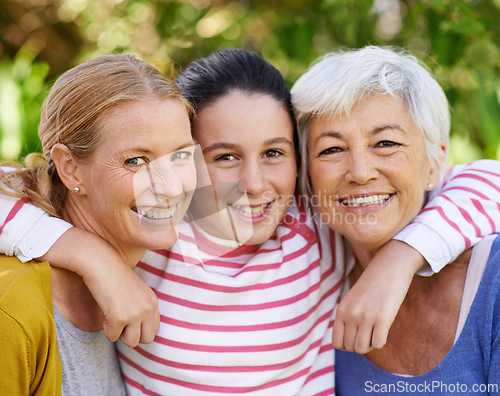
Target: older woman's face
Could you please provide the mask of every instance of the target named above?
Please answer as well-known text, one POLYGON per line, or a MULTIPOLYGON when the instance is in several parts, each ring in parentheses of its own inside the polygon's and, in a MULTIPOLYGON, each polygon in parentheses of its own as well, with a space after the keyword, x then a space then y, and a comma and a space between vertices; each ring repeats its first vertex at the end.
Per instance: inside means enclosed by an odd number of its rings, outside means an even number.
POLYGON ((82 214, 98 234, 119 249, 167 248, 177 240, 176 228, 187 210, 196 182, 196 173, 193 159, 194 143, 191 137, 189 120, 185 107, 176 100, 166 100, 158 101, 146 100, 124 104, 112 109, 106 116, 103 125, 103 138, 89 164, 82 165, 82 177, 86 195, 82 214))
POLYGON ((344 235, 353 245, 368 249, 377 249, 389 240, 415 217, 423 206, 427 184, 435 181, 434 173, 426 156, 423 136, 413 121, 405 105, 399 100, 389 96, 373 95, 353 107, 349 115, 326 120, 314 119, 310 122, 308 143, 310 174, 314 197, 322 220, 332 229, 344 235))

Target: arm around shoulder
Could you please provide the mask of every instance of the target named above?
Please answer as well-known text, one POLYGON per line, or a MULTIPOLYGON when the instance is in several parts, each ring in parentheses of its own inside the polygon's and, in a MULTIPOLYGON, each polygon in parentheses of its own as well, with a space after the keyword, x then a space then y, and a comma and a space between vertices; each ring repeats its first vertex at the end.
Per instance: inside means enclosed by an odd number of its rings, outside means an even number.
POLYGON ((23 262, 38 258, 44 255, 51 247, 72 225, 60 219, 50 216, 41 209, 23 199, 19 199, 6 196, 0 194, 0 252, 10 256, 15 255, 23 262))
POLYGON ((474 245, 485 236, 500 232, 500 162, 492 160, 482 160, 448 168, 443 172, 439 185, 429 193, 429 198, 427 204, 413 222, 396 235, 395 239, 401 240, 411 246, 424 256, 433 272, 437 272, 468 248, 474 245))

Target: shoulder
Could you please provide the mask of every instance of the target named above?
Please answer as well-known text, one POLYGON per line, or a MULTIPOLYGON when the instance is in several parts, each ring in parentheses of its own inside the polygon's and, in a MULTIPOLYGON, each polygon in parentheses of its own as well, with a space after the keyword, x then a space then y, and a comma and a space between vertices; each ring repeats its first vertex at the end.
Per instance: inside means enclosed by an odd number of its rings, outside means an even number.
POLYGON ((495 261, 500 261, 500 234, 496 234, 496 235, 489 237, 494 240, 492 240, 492 244, 490 254, 490 259, 497 260, 495 261))
POLYGON ((2 321, 2 327, 11 325, 15 327, 19 327, 28 333, 32 332, 39 333, 42 327, 47 325, 48 320, 52 318, 53 312, 50 279, 50 267, 48 263, 40 263, 32 261, 24 263, 13 257, 0 256, 0 311, 4 319, 2 321))
POLYGON ((474 247, 473 252, 478 254, 480 254, 484 257, 483 260, 487 260, 486 267, 484 272, 487 277, 493 277, 497 279, 500 277, 500 234, 494 234, 484 238, 474 247))
POLYGON ((50 265, 46 262, 39 263, 35 261, 29 261, 24 263, 15 257, 8 257, 0 254, 0 301, 4 301, 11 293, 15 293, 18 287, 22 287, 23 295, 41 294, 43 295, 50 294, 50 265))
POLYGON ((61 367, 56 337, 55 325, 53 319, 53 311, 50 280, 50 267, 48 263, 29 262, 23 263, 14 257, 0 256, 0 333, 2 342, 0 344, 0 358, 3 369, 3 376, 0 380, 1 390, 11 389, 20 394, 60 394, 61 384, 61 367))
MULTIPOLYGON (((492 236, 485 238, 487 240, 492 240, 491 245, 491 250, 490 248, 489 253, 486 271, 487 275, 490 279, 492 284, 496 290, 500 289, 500 234, 496 234, 496 236, 493 240, 492 236)), ((500 299, 500 293, 495 293, 499 301, 500 299)))
POLYGON ((474 301, 478 305, 489 307, 487 312, 500 311, 500 236, 496 235, 490 235, 481 240, 472 250, 472 256, 470 261, 466 280, 471 284, 477 283, 477 290, 475 294, 474 301))

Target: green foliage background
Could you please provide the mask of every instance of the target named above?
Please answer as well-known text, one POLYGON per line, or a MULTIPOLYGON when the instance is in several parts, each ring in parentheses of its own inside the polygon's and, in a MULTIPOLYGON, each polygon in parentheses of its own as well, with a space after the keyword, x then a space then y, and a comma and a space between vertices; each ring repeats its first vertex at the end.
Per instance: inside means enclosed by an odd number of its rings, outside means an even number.
POLYGON ((86 59, 106 53, 131 52, 153 63, 167 74, 174 76, 192 60, 222 48, 239 47, 259 53, 281 70, 290 86, 312 61, 321 55, 340 47, 360 47, 368 44, 401 46, 409 49, 428 64, 445 90, 452 108, 451 163, 459 163, 481 158, 500 158, 500 0, 425 0, 421 1, 407 0, 237 0, 231 1, 209 0, 0 0, 0 158, 18 159, 39 148, 36 132, 40 106, 47 92, 47 87, 63 71, 86 59))

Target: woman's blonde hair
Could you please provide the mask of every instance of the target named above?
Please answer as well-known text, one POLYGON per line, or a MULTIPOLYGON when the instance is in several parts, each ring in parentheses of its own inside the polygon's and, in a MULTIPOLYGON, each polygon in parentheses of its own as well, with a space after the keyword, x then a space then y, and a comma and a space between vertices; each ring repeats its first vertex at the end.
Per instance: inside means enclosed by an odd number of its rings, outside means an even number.
POLYGON ((50 214, 61 218, 67 195, 67 189, 60 179, 50 152, 56 143, 64 144, 79 161, 86 162, 90 161, 102 137, 103 131, 102 125, 108 111, 124 103, 145 99, 153 99, 157 100, 174 99, 179 101, 185 106, 187 114, 191 113, 191 107, 174 83, 151 65, 128 54, 117 54, 101 56, 85 62, 64 73, 56 80, 43 104, 38 132, 44 154, 32 153, 26 157, 24 168, 17 164, 15 170, 0 175, 0 192, 12 196, 26 198, 50 214))

